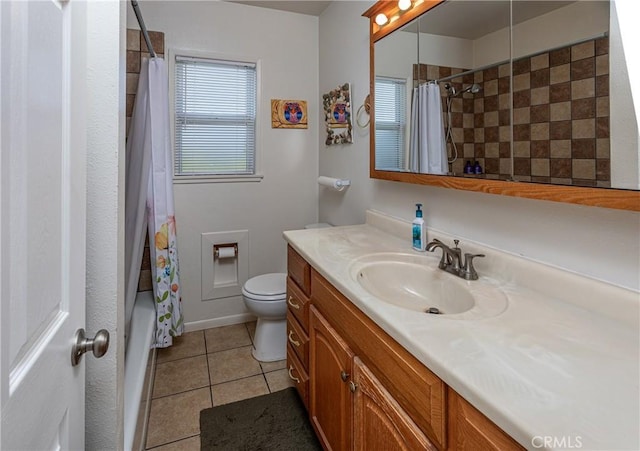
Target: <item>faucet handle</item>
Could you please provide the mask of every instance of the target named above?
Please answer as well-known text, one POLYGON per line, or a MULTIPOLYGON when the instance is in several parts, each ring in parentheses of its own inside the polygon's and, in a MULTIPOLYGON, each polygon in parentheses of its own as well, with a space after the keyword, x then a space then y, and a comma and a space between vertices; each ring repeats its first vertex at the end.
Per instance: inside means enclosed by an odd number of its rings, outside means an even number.
POLYGON ((455 249, 458 249, 459 240, 457 239, 452 240, 454 241, 455 249))
POLYGON ((467 280, 478 280, 478 275, 473 265, 473 259, 477 257, 485 257, 485 254, 477 254, 465 253, 465 258, 464 267, 461 272, 461 276, 467 280))

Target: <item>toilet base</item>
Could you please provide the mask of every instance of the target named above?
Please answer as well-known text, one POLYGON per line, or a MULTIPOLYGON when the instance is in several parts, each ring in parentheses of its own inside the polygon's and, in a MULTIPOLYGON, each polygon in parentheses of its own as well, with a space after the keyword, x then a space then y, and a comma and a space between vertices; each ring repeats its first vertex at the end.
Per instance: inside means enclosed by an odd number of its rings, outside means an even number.
POLYGON ((270 362, 286 359, 286 318, 278 319, 274 319, 258 318, 255 332, 254 343, 255 348, 252 352, 254 358, 259 361, 264 362, 270 362))

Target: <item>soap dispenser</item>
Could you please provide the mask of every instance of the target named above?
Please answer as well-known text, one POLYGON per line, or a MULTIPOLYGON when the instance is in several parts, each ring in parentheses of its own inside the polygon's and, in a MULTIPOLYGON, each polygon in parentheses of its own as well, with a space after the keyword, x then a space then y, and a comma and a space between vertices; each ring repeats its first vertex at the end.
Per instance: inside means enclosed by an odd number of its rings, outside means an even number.
POLYGON ((423 217, 423 213, 421 209, 422 205, 423 204, 417 203, 416 217, 413 221, 412 226, 412 245, 414 250, 419 251, 425 251, 426 241, 426 229, 423 217))

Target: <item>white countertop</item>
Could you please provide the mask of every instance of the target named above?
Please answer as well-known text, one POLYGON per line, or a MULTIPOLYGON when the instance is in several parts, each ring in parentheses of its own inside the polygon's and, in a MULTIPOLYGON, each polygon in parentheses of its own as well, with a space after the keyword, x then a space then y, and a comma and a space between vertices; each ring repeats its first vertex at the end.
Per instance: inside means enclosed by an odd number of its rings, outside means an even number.
MULTIPOLYGON (((353 261, 367 254, 386 252, 412 253, 407 225, 407 239, 401 239, 378 228, 391 223, 371 221, 377 228, 370 224, 319 229, 288 231, 283 236, 312 266, 378 325, 444 381, 527 449, 640 450, 640 338, 638 324, 640 317, 640 299, 637 293, 472 244, 468 246, 474 253, 482 249, 487 255, 486 262, 476 264, 481 279, 489 274, 507 296, 507 308, 500 314, 481 319, 450 319, 445 315, 420 314, 385 303, 370 295, 350 276, 349 268, 353 261)), ((430 259, 435 268, 441 255, 439 249, 430 259)), ((437 235, 429 232, 429 240, 437 235)), ((465 242, 459 245, 466 252, 465 242)))

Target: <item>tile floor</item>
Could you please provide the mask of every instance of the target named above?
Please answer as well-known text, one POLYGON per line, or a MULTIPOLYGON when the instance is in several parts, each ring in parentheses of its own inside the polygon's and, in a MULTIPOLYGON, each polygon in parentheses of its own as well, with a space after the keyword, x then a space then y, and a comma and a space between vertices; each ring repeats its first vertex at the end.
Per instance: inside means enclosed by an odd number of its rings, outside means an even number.
POLYGON ((269 393, 293 386, 293 382, 289 379, 285 360, 267 363, 258 362, 251 355, 256 322, 240 324, 187 333, 177 339, 172 347, 158 351, 155 378, 150 412, 146 448, 159 451, 200 450, 199 412, 203 409, 269 393))

